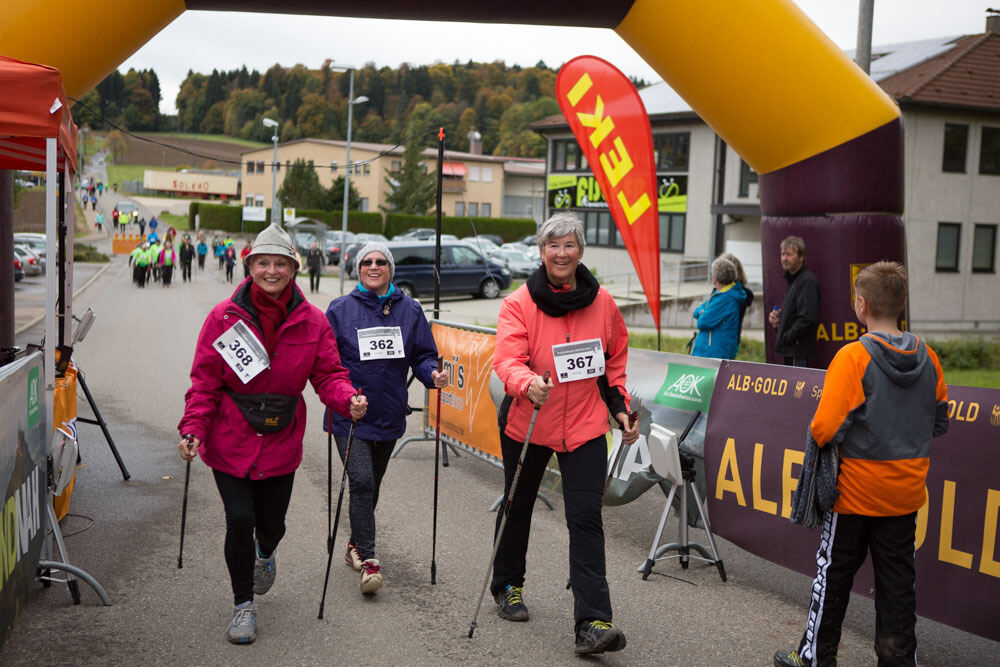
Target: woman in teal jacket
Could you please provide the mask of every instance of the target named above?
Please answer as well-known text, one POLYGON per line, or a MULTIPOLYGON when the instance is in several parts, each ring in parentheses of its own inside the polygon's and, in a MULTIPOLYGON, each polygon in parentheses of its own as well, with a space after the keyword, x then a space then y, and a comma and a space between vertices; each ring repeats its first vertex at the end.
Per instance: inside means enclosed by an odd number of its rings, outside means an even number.
POLYGON ((709 298, 695 309, 693 316, 697 322, 698 332, 692 348, 692 356, 734 359, 738 351, 741 314, 741 310, 746 302, 746 294, 741 284, 736 281, 736 268, 730 260, 721 257, 712 262, 712 281, 715 288, 709 298))

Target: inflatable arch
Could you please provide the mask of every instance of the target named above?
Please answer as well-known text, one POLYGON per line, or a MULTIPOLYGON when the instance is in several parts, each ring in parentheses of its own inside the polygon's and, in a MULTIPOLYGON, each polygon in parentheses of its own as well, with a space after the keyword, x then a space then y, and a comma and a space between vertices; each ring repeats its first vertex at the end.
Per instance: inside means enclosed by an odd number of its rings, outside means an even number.
MULTIPOLYGON (((184 10, 219 10, 381 18, 565 25, 613 28, 683 97, 709 126, 758 172, 762 215, 762 247, 766 310, 780 303, 784 290, 778 247, 783 236, 797 233, 809 247, 808 264, 822 284, 820 342, 812 365, 823 368, 843 342, 858 334, 851 298, 853 276, 859 266, 885 258, 906 263, 903 225, 902 121, 896 104, 789 0, 607 0, 601 3, 580 3, 574 0, 482 0, 476 4, 457 0, 423 0, 414 4, 386 0, 296 0, 291 6, 269 0, 152 0, 123 7, 117 0, 22 0, 7 7, 0 28, 4 55, 59 68, 69 97, 79 98, 184 10), (109 10, 115 12, 115 34, 103 40, 109 10)), ((773 349, 773 332, 767 327, 767 350, 773 349)))

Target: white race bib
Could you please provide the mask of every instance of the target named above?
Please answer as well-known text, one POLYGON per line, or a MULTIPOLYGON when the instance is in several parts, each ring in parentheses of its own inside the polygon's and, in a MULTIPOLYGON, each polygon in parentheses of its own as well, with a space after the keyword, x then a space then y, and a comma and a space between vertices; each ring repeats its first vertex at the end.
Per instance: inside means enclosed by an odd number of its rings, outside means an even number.
POLYGON ((360 361, 366 361, 378 359, 385 359, 402 358, 405 354, 400 326, 393 327, 375 327, 357 330, 359 355, 360 361))
POLYGON ((556 372, 556 376, 559 382, 570 382, 599 377, 605 373, 605 362, 601 339, 596 338, 583 341, 554 345, 552 349, 556 372))
POLYGON ((254 333, 242 320, 238 320, 235 324, 221 335, 213 344, 215 348, 244 384, 248 382, 270 365, 266 350, 254 333))

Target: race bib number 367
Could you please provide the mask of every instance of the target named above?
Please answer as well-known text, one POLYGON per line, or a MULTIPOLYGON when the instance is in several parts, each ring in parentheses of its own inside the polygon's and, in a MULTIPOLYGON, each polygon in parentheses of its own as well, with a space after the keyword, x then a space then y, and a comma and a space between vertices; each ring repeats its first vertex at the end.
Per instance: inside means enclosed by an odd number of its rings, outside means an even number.
POLYGON ((269 359, 266 350, 254 333, 242 320, 238 320, 235 324, 222 334, 212 345, 242 381, 244 385, 269 366, 269 359))
POLYGON ((598 377, 604 374, 605 368, 605 362, 602 344, 599 338, 556 345, 552 347, 557 379, 561 382, 570 382, 598 377))

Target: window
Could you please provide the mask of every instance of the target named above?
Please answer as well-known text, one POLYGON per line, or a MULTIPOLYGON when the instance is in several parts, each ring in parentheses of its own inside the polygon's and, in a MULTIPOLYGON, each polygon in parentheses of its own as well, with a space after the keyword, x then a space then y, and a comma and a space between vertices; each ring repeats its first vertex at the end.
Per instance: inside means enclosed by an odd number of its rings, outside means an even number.
POLYGON ((484 166, 481 171, 481 180, 484 182, 492 182, 493 178, 493 172, 492 167, 484 166))
POLYGON ((263 206, 264 204, 264 196, 259 194, 255 196, 255 201, 257 206, 263 206))
POLYGON ((491 203, 487 202, 481 203, 481 217, 491 217, 491 203))
POLYGON ((474 250, 470 247, 456 245, 451 247, 452 257, 455 264, 473 264, 482 263, 482 257, 474 250))
POLYGON ((738 196, 742 198, 746 198, 750 196, 750 185, 758 183, 758 175, 746 162, 741 159, 740 173, 739 190, 738 196))
POLYGON ((684 248, 685 224, 685 215, 681 214, 661 213, 659 217, 660 223, 660 249, 664 251, 673 252, 683 252, 684 248))
POLYGON ((401 172, 402 166, 402 160, 391 160, 391 166, 390 170, 395 173, 401 172))
POLYGON ((275 171, 280 171, 281 167, 281 166, 280 162, 275 162, 271 168, 275 171))
POLYGON ((365 175, 369 175, 370 173, 370 163, 366 161, 363 165, 363 174, 365 175))
POLYGON ((462 201, 457 201, 455 204, 455 216, 465 216, 465 203, 462 201))
POLYGON ((395 257, 395 264, 398 266, 415 265, 433 265, 435 262, 435 247, 415 247, 413 248, 406 248, 399 250, 395 257))
POLYGON ((257 168, 256 169, 257 173, 264 173, 264 169, 265 169, 263 161, 257 161, 256 164, 257 168))
POLYGON ((353 171, 354 175, 361 175, 362 171, 362 167, 361 163, 354 163, 353 167, 353 171))
POLYGON ((248 161, 246 165, 247 169, 247 173, 250 174, 254 173, 254 169, 255 163, 252 161, 248 161))
POLYGON ((688 170, 689 156, 690 132, 680 132, 658 135, 654 137, 654 148, 657 170, 688 170))
POLYGON ((255 196, 252 194, 247 194, 246 197, 246 201, 245 205, 248 206, 253 206, 254 204, 255 196))
POLYGON ((962 173, 966 172, 966 159, 968 131, 968 125, 946 123, 944 131, 944 141, 942 171, 962 173))
POLYGON ((974 229, 972 271, 976 273, 995 273, 995 260, 997 225, 977 224, 974 229))
POLYGON ((980 174, 995 175, 1000 175, 1000 127, 993 127, 983 126, 982 133, 980 153, 980 163, 979 170, 980 174))
POLYGON ((335 161, 331 161, 331 174, 336 175, 338 171, 338 162, 334 160, 335 161))
MULTIPOLYGON (((584 171, 588 170, 587 162, 575 139, 560 139, 553 141, 552 146, 553 161, 552 166, 552 171, 584 171)), ((483 167, 482 180, 486 182, 492 181, 492 167, 483 167)))
POLYGON ((480 167, 477 165, 469 165, 468 168, 469 172, 468 179, 470 181, 480 181, 480 167))
POLYGON ((363 197, 361 200, 361 212, 368 212, 370 209, 370 199, 367 197, 363 197))
POLYGON ((469 202, 467 206, 468 206, 468 215, 471 217, 477 217, 479 214, 478 207, 478 203, 474 202, 469 202))
POLYGON ((959 246, 961 225, 957 223, 939 223, 938 228, 937 240, 936 263, 935 267, 937 272, 957 272, 959 267, 959 246))

